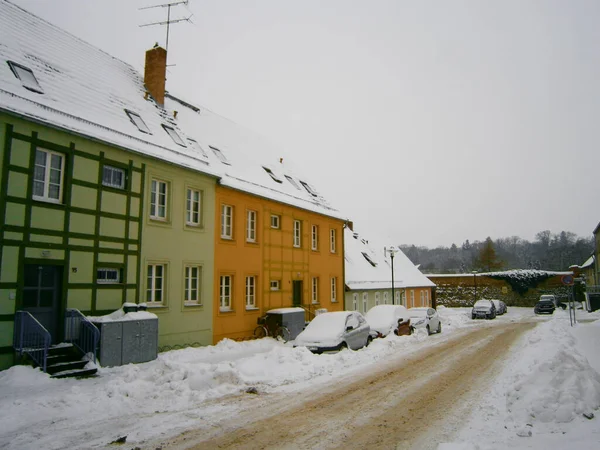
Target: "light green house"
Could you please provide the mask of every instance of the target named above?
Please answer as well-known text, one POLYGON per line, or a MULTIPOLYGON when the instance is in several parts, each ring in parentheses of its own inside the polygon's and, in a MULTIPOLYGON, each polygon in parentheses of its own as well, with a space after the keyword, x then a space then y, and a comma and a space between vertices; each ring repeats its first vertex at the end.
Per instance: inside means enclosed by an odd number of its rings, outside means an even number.
POLYGON ((212 309, 214 245, 214 197, 217 178, 206 155, 196 144, 198 138, 178 128, 175 112, 166 110, 156 88, 157 78, 164 95, 164 69, 151 62, 162 49, 153 49, 147 56, 147 66, 163 73, 162 77, 147 72, 145 81, 132 67, 8 2, 0 2, 0 189, 0 369, 14 364, 14 328, 16 311, 26 311, 49 331, 53 344, 63 341, 66 308, 76 308, 86 315, 100 316, 120 308, 124 302, 145 303, 159 318, 159 348, 212 343, 212 309))

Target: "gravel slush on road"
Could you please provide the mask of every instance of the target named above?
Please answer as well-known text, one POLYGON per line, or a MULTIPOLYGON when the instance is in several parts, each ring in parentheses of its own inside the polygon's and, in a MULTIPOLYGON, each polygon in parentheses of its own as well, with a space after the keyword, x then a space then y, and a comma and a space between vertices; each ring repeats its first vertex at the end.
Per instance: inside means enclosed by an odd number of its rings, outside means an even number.
POLYGON ((508 323, 501 326, 461 330, 446 341, 404 359, 380 365, 371 374, 333 389, 324 388, 309 395, 302 393, 294 394, 308 401, 276 396, 247 411, 230 424, 245 424, 239 428, 223 425, 214 438, 205 439, 210 432, 188 432, 173 441, 163 444, 163 449, 174 448, 210 449, 214 448, 243 449, 283 448, 310 449, 325 448, 362 449, 366 447, 408 449, 414 448, 433 449, 448 437, 449 430, 458 428, 478 393, 484 391, 491 381, 493 371, 517 339, 533 327, 534 323, 508 323), (280 408, 283 402, 293 407, 280 408))

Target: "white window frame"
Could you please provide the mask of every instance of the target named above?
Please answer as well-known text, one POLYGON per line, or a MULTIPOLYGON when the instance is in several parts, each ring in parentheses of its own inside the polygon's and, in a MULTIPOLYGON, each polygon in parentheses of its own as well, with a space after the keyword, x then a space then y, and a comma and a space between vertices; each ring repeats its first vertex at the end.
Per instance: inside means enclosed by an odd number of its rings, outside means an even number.
POLYGON ((165 181, 154 178, 151 179, 150 198, 150 218, 155 220, 166 221, 168 217, 169 183, 165 181), (160 186, 164 186, 164 193, 160 193, 160 186), (164 214, 160 213, 160 207, 164 208, 164 214), (161 197, 165 201, 161 205, 161 197))
POLYGON ((184 265, 184 303, 187 305, 202 305, 201 294, 202 271, 202 267, 198 265, 184 265), (196 298, 197 299, 193 299, 194 293, 196 298))
POLYGON ((396 292, 395 290, 395 295, 394 304, 399 305, 401 305, 401 292, 397 290, 396 292))
POLYGON ((246 241, 249 242, 255 243, 257 239, 256 240, 257 228, 257 211, 253 210, 247 210, 246 236, 246 241))
POLYGON ((425 290, 427 291, 424 291, 425 303, 426 306, 429 306, 429 291, 425 290))
POLYGON ((273 291, 279 291, 281 288, 281 281, 279 280, 270 280, 270 290, 273 291))
POLYGON ((232 311, 232 299, 233 279, 233 275, 221 275, 219 283, 219 308, 221 312, 232 311))
POLYGON ((383 293, 383 304, 387 305, 388 303, 388 293, 389 292, 385 291, 383 293))
POLYGON ((375 306, 378 306, 380 303, 380 292, 375 292, 375 306))
POLYGON ((415 294, 413 289, 412 291, 411 289, 410 294, 411 307, 414 307, 415 294))
POLYGON ((233 205, 223 204, 221 206, 221 238, 226 239, 233 239, 233 205))
POLYGON ((257 277, 253 275, 249 275, 251 276, 246 276, 245 287, 245 294, 246 308, 247 310, 252 309, 257 309, 256 302, 256 295, 257 281, 257 277))
POLYGON ((146 291, 146 303, 153 305, 164 305, 166 300, 166 291, 167 269, 166 264, 154 263, 147 264, 146 278, 147 282, 146 291), (157 287, 157 281, 161 280, 160 287, 157 287), (160 293, 160 300, 157 300, 157 293, 160 293))
POLYGON ((32 197, 35 200, 59 204, 62 203, 64 188, 64 176, 66 155, 45 149, 37 148, 36 153, 34 173, 34 193, 36 183, 41 183, 43 187, 43 191, 42 195, 33 194, 32 197), (58 186, 58 195, 56 198, 50 196, 50 185, 58 186), (51 174, 58 170, 59 172, 59 179, 58 184, 50 181, 51 179, 51 174), (60 157, 60 168, 52 167, 52 157, 60 157), (43 165, 38 164, 37 157, 38 152, 45 155, 45 160, 43 165), (38 167, 43 168, 43 179, 39 179, 36 172, 38 167))
POLYGON ((420 291, 420 298, 421 306, 424 306, 424 291, 420 291))
POLYGON ((281 225, 281 217, 278 215, 272 214, 271 217, 271 228, 276 229, 280 229, 281 225))
POLYGON ((368 294, 367 292, 363 292, 362 298, 363 314, 367 312, 368 304, 368 294))
POLYGON ((201 190, 187 187, 186 190, 186 225, 191 226, 197 227, 201 226, 202 220, 202 206, 203 194, 201 190))
POLYGON ((358 293, 353 293, 353 310, 358 312, 358 293))
POLYGON ((331 277, 331 302, 337 302, 337 277, 331 277))
POLYGON ((126 170, 122 168, 115 167, 110 165, 104 165, 103 168, 102 185, 105 186, 117 189, 121 189, 121 190, 125 189, 126 183, 126 170), (114 177, 115 173, 121 173, 121 183, 114 182, 114 177), (109 180, 105 179, 108 171, 110 174, 109 180))
POLYGON ((101 267, 97 269, 96 280, 98 284, 121 284, 121 270, 118 268, 111 268, 101 267), (113 274, 116 276, 110 278, 106 276, 103 279, 99 277, 100 272, 106 274, 104 275, 113 274))
POLYGON ((331 230, 330 228, 330 252, 332 253, 336 253, 336 230, 332 228, 331 230))
POLYGON ((319 229, 318 225, 314 224, 311 227, 311 249, 314 251, 318 251, 318 229, 319 229))
POLYGON ((297 248, 301 247, 301 235, 302 231, 301 227, 302 223, 300 220, 295 219, 293 223, 293 246, 297 248))
POLYGON ((318 290, 319 278, 317 277, 312 277, 311 284, 311 298, 312 304, 317 304, 318 302, 318 290))

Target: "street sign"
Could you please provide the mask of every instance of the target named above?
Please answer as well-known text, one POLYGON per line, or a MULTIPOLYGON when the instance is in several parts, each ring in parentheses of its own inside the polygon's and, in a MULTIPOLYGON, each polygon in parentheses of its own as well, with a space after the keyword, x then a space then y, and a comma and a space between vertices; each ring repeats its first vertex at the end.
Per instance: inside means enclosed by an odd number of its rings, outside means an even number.
POLYGON ((562 275, 561 278, 562 283, 567 286, 572 286, 574 283, 574 279, 572 275, 562 275))

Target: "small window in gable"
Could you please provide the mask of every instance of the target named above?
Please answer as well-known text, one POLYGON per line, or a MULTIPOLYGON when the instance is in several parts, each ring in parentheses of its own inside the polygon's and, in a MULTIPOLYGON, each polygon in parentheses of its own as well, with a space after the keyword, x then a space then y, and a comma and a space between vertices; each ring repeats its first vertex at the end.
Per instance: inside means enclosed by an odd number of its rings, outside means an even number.
POLYGON ((102 184, 105 186, 112 187, 118 189, 125 189, 126 174, 124 169, 116 168, 111 166, 105 165, 103 168, 103 173, 102 184))
POLYGON ((214 146, 209 146, 209 147, 221 162, 225 164, 230 165, 230 163, 222 152, 222 151, 217 148, 213 147, 214 146))
POLYGON ((138 129, 140 131, 147 134, 152 134, 147 126, 139 114, 133 112, 128 110, 125 110, 126 114, 127 114, 131 121, 138 129))
POLYGON ((282 180, 275 174, 274 174, 272 170, 268 168, 263 166, 263 168, 270 176, 273 180, 279 183, 282 183, 282 180))
POLYGON ((285 177, 296 189, 301 190, 301 188, 298 184, 291 176, 287 175, 285 175, 285 177))
POLYGON ((31 69, 11 61, 7 61, 15 77, 19 79, 24 87, 29 90, 38 93, 43 94, 44 92, 37 80, 31 69))
POLYGON ((374 267, 377 265, 366 252, 362 252, 362 254, 367 261, 374 267))
POLYGON ((187 147, 186 146, 184 142, 175 129, 171 127, 164 124, 161 125, 177 145, 179 145, 183 147, 187 147))
POLYGON ((202 156, 206 158, 208 157, 206 153, 202 147, 200 146, 198 142, 193 139, 189 138, 187 140, 191 148, 201 154, 202 154, 202 156))
POLYGON ((315 191, 309 184, 305 182, 300 180, 300 182, 305 189, 306 189, 309 194, 315 197, 319 196, 318 195, 315 191))

